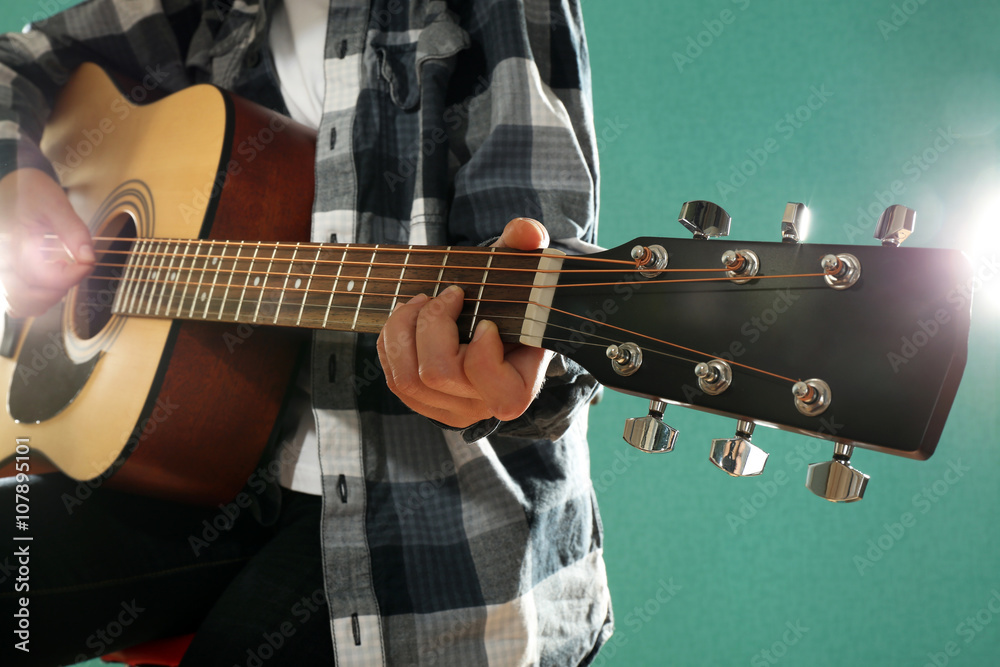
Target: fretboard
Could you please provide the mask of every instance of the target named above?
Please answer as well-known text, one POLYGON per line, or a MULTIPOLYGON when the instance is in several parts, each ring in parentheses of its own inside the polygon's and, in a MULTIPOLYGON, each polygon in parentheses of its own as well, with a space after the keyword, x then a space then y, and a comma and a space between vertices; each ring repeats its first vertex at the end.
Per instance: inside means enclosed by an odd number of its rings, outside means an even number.
POLYGON ((505 340, 513 342, 520 337, 534 286, 553 283, 548 274, 539 273, 540 264, 553 261, 536 253, 521 254, 505 249, 464 247, 388 246, 371 245, 211 241, 162 239, 138 240, 127 257, 112 312, 132 316, 244 323, 378 333, 393 309, 419 293, 436 296, 450 285, 457 285, 465 291, 465 303, 458 324, 461 339, 468 340, 482 318, 495 322, 505 340))

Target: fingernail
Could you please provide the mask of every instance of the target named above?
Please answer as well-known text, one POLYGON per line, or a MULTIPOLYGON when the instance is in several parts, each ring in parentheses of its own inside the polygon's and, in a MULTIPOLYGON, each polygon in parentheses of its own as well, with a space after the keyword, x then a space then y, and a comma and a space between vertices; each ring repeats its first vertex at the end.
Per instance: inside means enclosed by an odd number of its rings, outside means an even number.
POLYGON ((543 236, 547 236, 547 231, 543 224, 534 219, 525 217, 520 219, 527 221, 532 224, 543 236))
POLYGON ((475 342, 482 337, 490 327, 490 320, 482 320, 477 326, 474 332, 474 335, 471 342, 475 342))
POLYGON ((454 296, 459 295, 464 295, 464 290, 457 285, 450 285, 442 294, 446 293, 450 293, 454 296))
POLYGON ((83 245, 78 248, 75 258, 77 262, 86 263, 96 263, 96 258, 94 254, 93 249, 90 245, 83 245))

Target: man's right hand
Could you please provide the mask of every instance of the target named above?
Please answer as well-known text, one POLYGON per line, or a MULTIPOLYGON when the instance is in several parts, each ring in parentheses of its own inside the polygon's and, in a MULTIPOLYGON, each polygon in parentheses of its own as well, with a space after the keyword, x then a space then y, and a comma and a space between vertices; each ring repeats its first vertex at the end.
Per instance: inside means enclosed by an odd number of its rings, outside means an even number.
POLYGON ((43 313, 65 296, 69 289, 83 280, 93 269, 95 259, 89 230, 72 208, 61 186, 45 172, 34 168, 17 169, 0 180, 0 233, 3 237, 0 252, 0 282, 5 293, 8 313, 17 317, 35 316, 43 313), (58 239, 45 240, 45 235, 55 235, 58 239))

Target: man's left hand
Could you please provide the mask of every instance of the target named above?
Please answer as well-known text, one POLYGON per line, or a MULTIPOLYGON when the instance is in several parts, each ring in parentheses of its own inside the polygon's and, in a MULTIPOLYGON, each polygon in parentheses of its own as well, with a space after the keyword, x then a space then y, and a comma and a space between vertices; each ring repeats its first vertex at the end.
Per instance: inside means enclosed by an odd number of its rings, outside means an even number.
MULTIPOLYGON (((461 345, 456 321, 462 309, 463 291, 452 285, 433 299, 422 293, 395 309, 388 319, 378 338, 377 348, 388 386, 408 407, 425 416, 453 427, 464 428, 484 419, 495 417, 503 421, 515 419, 525 411, 540 389, 551 352, 538 348, 503 343, 495 323, 483 319, 476 328, 471 343, 461 345)), ((547 247, 550 237, 539 222, 526 218, 516 218, 507 224, 500 238, 492 247, 531 250, 547 247)))

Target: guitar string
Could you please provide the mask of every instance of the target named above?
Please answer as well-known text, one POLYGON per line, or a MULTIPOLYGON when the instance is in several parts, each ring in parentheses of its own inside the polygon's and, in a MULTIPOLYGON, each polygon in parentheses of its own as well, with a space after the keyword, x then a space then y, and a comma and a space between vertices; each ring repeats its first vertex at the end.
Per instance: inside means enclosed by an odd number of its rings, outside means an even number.
MULTIPOLYGON (((509 252, 492 252, 485 249, 480 251, 435 250, 438 255, 461 254, 474 255, 485 258, 491 256, 509 256, 530 259, 546 257, 561 259, 583 260, 606 263, 625 264, 636 270, 647 270, 636 266, 635 262, 567 255, 547 255, 528 252, 515 253, 509 252)), ((190 258, 208 260, 225 260, 250 261, 250 257, 245 256, 168 252, 138 251, 129 249, 115 250, 111 248, 100 250, 100 254, 124 254, 137 257, 161 257, 165 259, 190 258)), ((339 266, 350 265, 381 268, 432 269, 440 269, 442 264, 422 264, 362 261, 363 260, 331 260, 317 259, 309 263, 339 266)), ((490 266, 491 271, 546 273, 614 273, 624 270, 619 268, 605 269, 540 269, 525 267, 490 266)), ((329 251, 334 252, 342 250, 364 254, 372 253, 376 254, 386 251, 396 252, 396 248, 383 248, 351 246, 330 246, 329 251)), ((657 272, 713 272, 728 271, 728 267, 715 268, 656 269, 657 272)), ((486 266, 466 266, 450 264, 446 267, 450 270, 483 270, 486 266)), ((272 257, 268 261, 296 263, 304 260, 282 257, 272 257)), ((97 263, 98 266, 128 266, 127 262, 119 264, 107 263, 97 263)), ((281 272, 280 275, 300 276, 306 274, 300 274, 281 272)), ((303 245, 300 250, 320 247, 315 244, 310 247, 303 245)), ((43 248, 45 250, 60 251, 60 248, 43 248)), ((183 241, 168 241, 168 243, 186 243, 183 241)), ((272 244, 267 244, 264 249, 275 247, 272 244)), ((427 249, 422 249, 426 252, 432 252, 427 249)), ((252 247, 257 245, 251 242, 252 247)))
MULTIPOLYGON (((571 257, 577 260, 632 266, 636 265, 635 261, 568 255, 548 255, 542 252, 528 251, 513 251, 509 249, 498 250, 487 247, 476 249, 466 246, 450 247, 426 247, 416 246, 412 247, 396 245, 385 246, 373 244, 326 244, 309 242, 299 244, 299 250, 327 247, 332 251, 344 250, 355 251, 371 251, 405 253, 485 255, 505 256, 529 258, 554 257, 571 257)), ((234 241, 203 239, 93 237, 92 241, 125 242, 154 241, 160 243, 222 245, 228 247, 245 246, 259 246, 269 249, 294 249, 296 245, 276 242, 234 241)), ((40 249, 67 252, 65 247, 44 246, 40 249)), ((61 241, 56 236, 50 234, 43 236, 47 240, 61 241)), ((100 252, 131 252, 107 249, 100 252)), ((219 257, 231 258, 227 254, 219 257)))
MULTIPOLYGON (((308 274, 293 274, 290 272, 263 272, 243 271, 235 268, 238 261, 252 262, 250 257, 243 258, 235 256, 231 256, 221 255, 225 259, 234 259, 233 269, 225 270, 220 267, 214 268, 208 266, 206 261, 212 257, 208 255, 200 255, 196 253, 193 255, 188 255, 180 254, 180 256, 191 256, 206 260, 201 267, 190 266, 186 269, 180 268, 173 274, 176 275, 188 270, 188 278, 193 277, 195 271, 201 272, 202 274, 215 271, 216 277, 213 281, 213 285, 219 274, 226 273, 230 274, 241 273, 245 273, 249 275, 255 273, 269 277, 275 275, 287 278, 296 275, 303 276, 308 274)), ((611 286, 625 284, 641 284, 645 285, 659 283, 694 282, 723 280, 724 281, 730 280, 729 276, 719 278, 681 279, 663 280, 621 281, 609 283, 594 283, 559 285, 559 287, 578 287, 611 286)), ((641 336, 661 344, 673 347, 704 356, 710 358, 715 357, 713 355, 689 348, 673 343, 635 332, 608 324, 590 320, 595 324, 623 331, 628 334, 641 336)), ((186 285, 197 284, 199 287, 192 296, 191 308, 192 312, 197 304, 198 294, 201 286, 205 283, 201 280, 196 283, 192 281, 178 281, 161 280, 146 278, 136 278, 130 279, 130 282, 138 283, 162 283, 174 282, 175 286, 181 284, 186 285)), ((426 248, 377 248, 373 246, 366 248, 360 248, 357 246, 343 246, 345 254, 350 249, 363 251, 368 250, 372 250, 374 255, 381 250, 394 252, 413 251, 418 251, 433 252, 439 254, 443 251, 426 248)), ((304 291, 305 293, 302 304, 282 304, 279 300, 278 305, 280 311, 281 304, 287 307, 298 308, 302 310, 307 306, 311 308, 323 307, 316 304, 306 304, 305 302, 311 289, 301 290, 297 288, 287 288, 287 282, 285 287, 281 289, 283 297, 285 291, 304 291)), ((358 297, 359 305, 354 310, 362 308, 361 301, 366 297, 377 296, 398 298, 398 293, 394 295, 375 293, 366 293, 363 288, 360 293, 348 292, 346 293, 358 297)), ((488 251, 472 251, 465 253, 462 251, 453 251, 449 250, 448 252, 456 252, 457 254, 477 254, 480 256, 492 254, 500 254, 521 257, 532 257, 532 253, 491 253, 488 251)), ((267 287, 267 278, 265 278, 263 285, 255 285, 251 287, 249 284, 243 286, 242 291, 244 295, 247 289, 261 290, 260 300, 263 305, 262 299, 264 290, 269 289, 273 291, 280 288, 271 287, 267 287)), ((385 278, 368 276, 367 279, 390 281, 394 283, 407 282, 428 282, 437 284, 441 281, 429 280, 412 279, 408 281, 404 281, 399 279, 386 277, 385 278)), ((136 267, 139 271, 145 271, 147 275, 158 275, 160 270, 170 270, 150 264, 136 267)), ((819 277, 827 274, 822 273, 815 274, 780 275, 776 276, 755 276, 755 278, 782 278, 805 277, 819 277)), ((736 363, 736 365, 742 366, 750 370, 773 376, 791 382, 795 381, 789 378, 747 365, 736 363)), ((546 306, 553 311, 559 312, 568 316, 585 320, 589 319, 582 316, 546 306)), ((117 277, 107 276, 96 278, 99 280, 103 279, 107 282, 111 282, 120 280, 124 281, 124 277, 117 277)), ((169 253, 155 253, 135 252, 134 255, 154 255, 173 256, 169 253)), ((491 283, 491 285, 511 287, 528 288, 534 287, 531 285, 503 285, 491 283)), ((178 307, 178 315, 186 308, 185 299, 182 295, 181 303, 178 307)), ((416 268, 416 265, 412 265, 404 264, 400 265, 396 264, 391 266, 404 269, 404 274, 406 268, 416 268)), ((122 264, 99 263, 100 265, 115 268, 126 266, 122 264)), ((490 270, 506 270, 515 269, 518 267, 508 267, 505 269, 502 267, 490 267, 490 270)), ((491 301, 495 302, 498 300, 484 299, 468 299, 468 301, 473 302, 491 301)), ((467 270, 483 270, 488 267, 477 266, 475 267, 468 267, 467 270)), ((293 261, 293 258, 270 258, 269 261, 277 260, 293 261)), ((426 268, 430 268, 441 269, 443 265, 425 265, 426 268)), ((613 262, 633 266, 631 263, 617 260, 612 260, 613 262)), ((482 282, 463 282, 462 284, 482 285, 482 282)), ((727 269, 701 269, 701 271, 722 271, 727 269)), ((168 300, 167 312, 168 313, 173 300, 172 298, 168 300)), ((157 240, 157 242, 168 243, 174 242, 169 240, 157 240)), ((105 253, 112 252, 120 253, 129 251, 113 251, 105 250, 105 253)), ((532 302, 514 302, 520 305, 524 305, 532 302)), ((315 290, 319 293, 325 295, 330 292, 315 290)), ((155 286, 150 295, 151 299, 155 294, 155 286)), ((529 271, 540 272, 536 269, 521 269, 529 271)), ((252 243, 250 245, 258 247, 263 244, 252 243)), ((448 267, 455 270, 462 270, 460 267, 448 267)), ((335 290, 330 294, 332 302, 333 295, 338 291, 335 290)), ((225 298, 222 301, 223 311, 225 304, 225 298)), ((593 258, 573 258, 576 259, 595 259, 593 258)), ((271 243, 264 246, 266 247, 272 247, 271 243)), ((534 257, 540 257, 545 255, 538 254, 534 257)), ((582 270, 565 270, 577 272, 582 270)), ((311 247, 321 247, 316 244, 311 247)), ((596 258, 595 261, 605 261, 596 258)), ((351 278, 351 276, 342 276, 345 278, 351 278)), ((345 262, 341 261, 339 264, 343 265, 345 262)), ((410 295, 403 295, 404 299, 410 295)), ((378 263, 368 264, 371 266, 378 263)), ((359 278, 362 276, 355 276, 353 277, 359 278)), ((229 242, 223 242, 229 245, 229 242)), ((335 261, 329 263, 338 263, 335 261)), ((212 302, 215 301, 213 297, 212 302)))
MULTIPOLYGON (((315 274, 278 271, 265 271, 237 269, 235 265, 230 269, 206 266, 198 267, 194 266, 179 268, 150 265, 135 266, 136 270, 156 272, 171 271, 176 274, 187 273, 190 279, 194 273, 224 275, 247 274, 251 276, 266 276, 265 282, 272 277, 335 279, 333 275, 316 276, 315 274)), ((698 282, 726 282, 734 279, 726 276, 710 278, 650 279, 626 281, 573 283, 536 286, 540 288, 561 288, 630 285, 668 284, 698 282)), ((395 283, 434 283, 496 287, 533 287, 532 283, 526 284, 474 281, 441 281, 433 279, 401 278, 386 276, 344 275, 340 278, 395 283)), ((478 266, 426 265, 390 265, 396 268, 423 268, 444 269, 449 272, 460 271, 518 271, 534 273, 553 273, 576 272, 592 273, 621 272, 617 269, 596 271, 584 270, 543 270, 478 266)), ((817 277, 824 277, 827 273, 805 273, 798 274, 756 275, 751 278, 757 280, 817 277)), ((183 281, 167 279, 132 277, 127 280, 136 283, 152 283, 165 282, 178 285, 204 284, 199 281, 183 281)), ((715 272, 728 270, 723 269, 674 269, 675 272, 715 272)), ((94 266, 117 268, 127 268, 128 264, 96 262, 94 266)), ((270 257, 254 259, 247 257, 237 260, 247 263, 276 261, 270 257)), ((121 276, 99 276, 95 279, 111 281, 126 280, 121 276)), ((254 285, 255 289, 279 289, 283 288, 254 285)), ((379 268, 385 268, 374 263, 370 265, 379 268)), ((368 266, 360 261, 353 264, 368 266)), ((286 288, 295 292, 297 288, 286 288)))
MULTIPOLYGON (((619 344, 619 340, 595 333, 586 333, 578 329, 551 321, 545 321, 525 316, 495 315, 484 319, 492 320, 512 320, 515 324, 527 321, 540 323, 552 328, 572 332, 591 339, 604 341, 603 343, 567 338, 558 338, 546 334, 545 339, 549 341, 606 348, 608 344, 619 344)), ((648 339, 652 341, 684 350, 712 359, 717 356, 644 335, 566 311, 549 307, 549 309, 571 317, 594 323, 598 326, 605 326, 648 339)), ((354 312, 360 308, 366 313, 389 314, 393 309, 368 306, 353 306, 333 304, 330 308, 354 312)), ((697 360, 648 346, 645 350, 663 357, 671 358, 697 365, 697 360)), ((465 299, 471 302, 506 303, 517 305, 534 304, 528 301, 488 299, 465 299)), ((498 335, 507 342, 516 343, 520 341, 520 333, 498 331, 498 335)), ((731 362, 750 370, 772 376, 795 383, 795 380, 761 370, 748 365, 731 362)), ((262 305, 290 308, 300 308, 295 304, 286 304, 273 301, 262 301, 262 305)), ((210 305, 219 305, 224 309, 227 299, 213 297, 207 300, 210 305)), ((228 320, 236 323, 259 324, 253 316, 246 319, 228 320)), ((306 303, 305 308, 327 310, 326 305, 306 303)), ((184 298, 195 305, 198 299, 193 296, 184 298)), ((189 306, 182 302, 177 308, 178 313, 189 306)), ((124 313, 139 317, 148 316, 142 313, 124 313)), ((367 296, 391 297, 387 294, 371 294, 367 296)), ((468 313, 460 313, 460 317, 475 317, 468 313)), ((169 318, 164 315, 159 318, 169 318)))
MULTIPOLYGON (((571 318, 575 318, 620 331, 633 336, 641 337, 660 344, 690 352, 711 359, 717 356, 712 354, 653 337, 645 334, 602 322, 580 315, 529 300, 523 301, 519 300, 472 298, 464 299, 471 303, 508 303, 518 305, 533 305, 566 315, 571 318)), ((309 290, 289 288, 293 291, 306 292, 302 304, 263 301, 264 290, 269 289, 273 291, 280 288, 268 288, 264 286, 245 286, 241 289, 255 289, 261 291, 258 300, 261 305, 277 305, 275 319, 280 313, 280 307, 303 309, 307 307, 329 310, 327 306, 306 303, 308 292, 313 291, 324 296, 332 292, 320 290, 309 290)), ((335 305, 330 306, 353 311, 362 311, 366 309, 370 312, 380 312, 389 313, 392 309, 376 309, 364 306, 362 302, 365 298, 380 297, 387 299, 410 298, 417 295, 406 294, 402 295, 391 294, 355 292, 344 292, 334 290, 332 294, 348 294, 358 298, 357 306, 335 305)), ((752 371, 778 378, 794 384, 797 380, 745 364, 733 361, 730 365, 737 365, 752 371)), ((186 297, 182 296, 181 302, 177 307, 178 316, 187 306, 186 297)), ((199 299, 197 290, 191 297, 190 305, 193 310, 199 299)), ((225 306, 228 300, 219 298, 220 310, 224 312, 225 306)), ((169 317, 170 306, 172 302, 171 297, 163 317, 169 317)), ((520 288, 531 289, 531 285, 516 285, 520 288)), ((206 297, 210 305, 215 303, 215 296, 210 299, 206 297)), ((150 301, 155 298, 153 292, 149 296, 150 301)), ((129 313, 130 314, 141 316, 141 312, 129 313)), ((193 283, 176 283, 180 284, 195 284, 193 283)), ((135 282, 144 282, 142 279, 135 282)))

